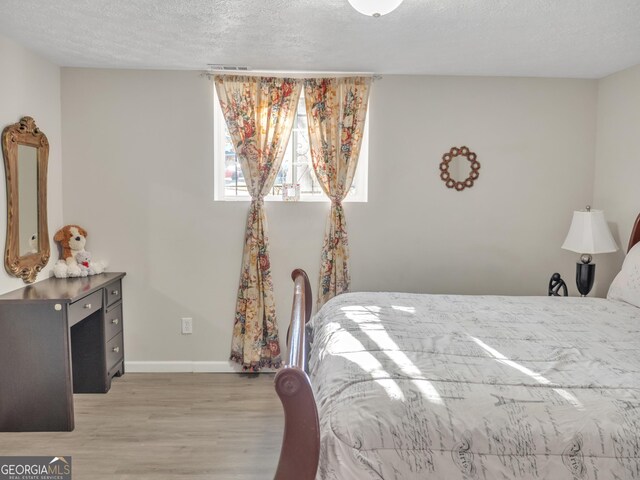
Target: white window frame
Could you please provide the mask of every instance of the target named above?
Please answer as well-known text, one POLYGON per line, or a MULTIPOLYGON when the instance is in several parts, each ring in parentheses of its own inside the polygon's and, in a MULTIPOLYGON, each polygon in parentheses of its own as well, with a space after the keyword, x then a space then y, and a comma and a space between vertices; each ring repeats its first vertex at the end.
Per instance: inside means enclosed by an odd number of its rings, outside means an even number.
MULTIPOLYGON (((225 196, 225 166, 224 135, 225 121, 216 91, 214 86, 213 91, 213 124, 214 132, 213 136, 214 146, 214 201, 251 201, 250 196, 225 196)), ((351 202, 364 203, 368 201, 368 168, 369 146, 369 117, 368 113, 365 122, 363 135, 359 158, 354 180, 357 187, 356 191, 345 198, 344 202, 351 202)), ((301 194, 298 202, 330 202, 329 198, 323 193, 319 195, 301 194)), ((282 196, 270 195, 265 196, 265 201, 284 201, 282 196)))

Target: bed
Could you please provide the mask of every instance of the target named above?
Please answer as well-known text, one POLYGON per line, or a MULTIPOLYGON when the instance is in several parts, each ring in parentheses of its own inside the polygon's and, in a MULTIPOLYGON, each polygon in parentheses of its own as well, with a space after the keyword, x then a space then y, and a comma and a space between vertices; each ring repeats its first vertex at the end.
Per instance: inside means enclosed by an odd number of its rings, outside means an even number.
POLYGON ((340 295, 326 304, 306 326, 311 310, 311 294, 306 274, 298 269, 293 274, 295 287, 288 364, 276 376, 276 389, 285 410, 285 431, 276 480, 425 479, 451 480, 458 479, 640 479, 640 302, 636 301, 640 284, 640 245, 631 251, 640 238, 639 215, 629 243, 630 252, 610 292, 609 299, 581 298, 435 295, 398 293, 353 293, 340 295))

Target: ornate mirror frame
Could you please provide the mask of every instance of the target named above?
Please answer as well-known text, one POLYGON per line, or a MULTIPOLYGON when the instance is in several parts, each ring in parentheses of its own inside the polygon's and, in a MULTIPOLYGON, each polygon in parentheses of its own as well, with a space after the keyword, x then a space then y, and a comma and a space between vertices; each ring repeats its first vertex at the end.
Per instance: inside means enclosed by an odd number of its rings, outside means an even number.
POLYGON ((7 225, 5 259, 5 268, 9 274, 22 278, 25 283, 33 283, 37 275, 48 262, 50 255, 50 250, 47 219, 47 174, 49 145, 46 135, 37 127, 33 118, 24 116, 18 123, 6 127, 2 134, 2 150, 4 158, 6 177, 7 203, 7 225), (18 179, 18 145, 30 146, 37 148, 37 188, 38 252, 20 256, 19 233, 19 202, 18 179))

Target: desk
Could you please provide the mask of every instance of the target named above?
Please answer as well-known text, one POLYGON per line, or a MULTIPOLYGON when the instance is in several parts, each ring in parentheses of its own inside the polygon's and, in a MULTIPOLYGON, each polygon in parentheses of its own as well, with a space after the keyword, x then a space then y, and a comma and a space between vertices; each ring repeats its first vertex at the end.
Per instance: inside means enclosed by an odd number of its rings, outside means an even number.
POLYGON ((122 279, 126 274, 110 272, 88 277, 64 279, 50 278, 0 296, 0 431, 70 431, 74 429, 73 393, 106 393, 110 388, 112 377, 124 374, 124 359, 122 317, 122 279))

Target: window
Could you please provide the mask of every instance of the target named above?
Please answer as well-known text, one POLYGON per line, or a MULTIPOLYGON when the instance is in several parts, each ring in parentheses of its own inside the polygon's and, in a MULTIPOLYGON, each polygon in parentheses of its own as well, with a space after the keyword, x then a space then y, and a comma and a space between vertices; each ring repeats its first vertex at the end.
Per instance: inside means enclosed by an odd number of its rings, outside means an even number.
MULTIPOLYGON (((312 166, 308 138, 307 119, 304 95, 302 91, 292 130, 281 166, 272 189, 265 199, 274 201, 283 200, 283 191, 286 185, 299 185, 300 192, 299 201, 328 201, 317 180, 312 166)), ((221 110, 218 98, 214 87, 214 155, 215 175, 214 198, 218 200, 246 200, 250 199, 239 162, 221 110)), ((367 202, 368 129, 368 120, 365 127, 357 169, 351 189, 345 201, 367 202)))

